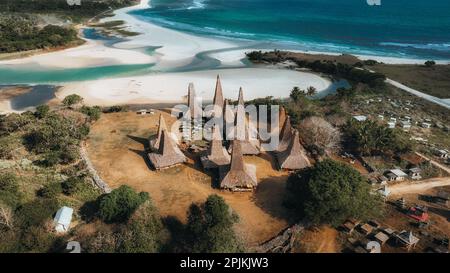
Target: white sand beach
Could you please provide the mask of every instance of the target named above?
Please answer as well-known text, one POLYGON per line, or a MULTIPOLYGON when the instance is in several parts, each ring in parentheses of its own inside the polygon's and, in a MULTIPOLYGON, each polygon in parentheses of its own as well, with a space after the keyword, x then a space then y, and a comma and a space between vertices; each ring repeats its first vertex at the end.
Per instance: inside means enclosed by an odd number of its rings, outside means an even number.
POLYGON ((86 104, 93 105, 108 105, 142 103, 178 103, 185 102, 188 84, 192 82, 195 86, 197 94, 202 97, 205 102, 212 100, 214 91, 216 76, 220 74, 224 92, 224 97, 237 100, 239 87, 243 87, 245 98, 247 100, 269 96, 277 98, 285 98, 289 96, 291 89, 295 86, 305 89, 310 86, 314 86, 319 92, 330 86, 330 81, 315 74, 279 69, 257 68, 239 68, 237 69, 227 69, 161 74, 157 74, 146 76, 108 79, 67 84, 58 91, 56 96, 61 99, 70 94, 78 94, 83 97, 86 104))

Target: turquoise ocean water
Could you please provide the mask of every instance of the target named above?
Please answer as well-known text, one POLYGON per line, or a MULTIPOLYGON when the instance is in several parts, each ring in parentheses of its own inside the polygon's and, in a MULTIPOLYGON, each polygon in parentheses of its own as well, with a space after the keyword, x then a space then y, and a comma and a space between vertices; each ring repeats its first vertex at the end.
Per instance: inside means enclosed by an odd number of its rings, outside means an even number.
POLYGON ((340 52, 398 57, 441 60, 450 60, 450 0, 381 0, 381 6, 369 6, 366 0, 151 0, 152 9, 135 11, 134 14, 145 20, 170 28, 199 34, 229 37, 254 41, 269 42, 271 47, 334 52, 340 52))

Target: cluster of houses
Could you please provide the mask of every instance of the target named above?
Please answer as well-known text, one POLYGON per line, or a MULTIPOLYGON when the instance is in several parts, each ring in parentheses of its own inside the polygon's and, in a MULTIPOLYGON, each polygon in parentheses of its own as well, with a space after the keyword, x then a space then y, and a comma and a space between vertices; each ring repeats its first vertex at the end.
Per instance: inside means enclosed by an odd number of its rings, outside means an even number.
POLYGON ((348 238, 348 242, 353 246, 353 251, 357 253, 366 253, 374 251, 376 250, 370 246, 370 242, 375 241, 379 243, 382 246, 390 240, 394 243, 409 250, 415 247, 419 241, 418 237, 414 235, 412 231, 403 230, 398 232, 389 227, 382 227, 378 222, 373 220, 363 223, 355 219, 347 219, 341 227, 342 230, 351 236, 355 230, 365 237, 361 240, 351 237, 348 238))
MULTIPOLYGON (((212 137, 207 150, 199 153, 201 164, 205 170, 213 170, 218 174, 221 188, 233 191, 251 191, 257 187, 256 166, 244 163, 243 155, 257 155, 261 153, 261 147, 257 129, 254 131, 250 125, 245 111, 243 89, 239 89, 238 101, 236 110, 230 110, 229 101, 224 99, 221 83, 219 76, 217 78, 213 102, 213 110, 207 116, 223 119, 223 124, 234 124, 234 130, 230 132, 223 132, 217 123, 212 129, 212 137), (230 133, 234 137, 226 149, 224 135, 229 137, 230 133)), ((279 145, 275 155, 280 169, 291 170, 296 170, 311 166, 305 150, 300 143, 299 132, 292 128, 290 119, 281 108, 280 119, 281 131, 279 137, 279 145)), ((188 160, 181 150, 176 138, 169 131, 162 115, 159 120, 158 132, 156 138, 149 141, 150 151, 147 158, 156 170, 166 169, 183 163, 188 160)), ((188 93, 188 113, 194 120, 203 118, 203 112, 198 104, 193 84, 189 84, 188 93)), ((194 133, 201 129, 194 128, 194 133)))

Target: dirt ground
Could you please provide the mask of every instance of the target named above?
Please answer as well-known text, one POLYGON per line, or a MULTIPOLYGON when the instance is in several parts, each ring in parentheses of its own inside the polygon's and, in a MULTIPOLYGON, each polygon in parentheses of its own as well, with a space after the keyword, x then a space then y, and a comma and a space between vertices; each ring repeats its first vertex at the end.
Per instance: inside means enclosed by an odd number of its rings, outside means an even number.
MULTIPOLYGON (((288 226, 288 215, 282 205, 283 194, 288 173, 275 170, 272 156, 266 154, 256 157, 245 157, 245 162, 256 165, 259 186, 254 193, 232 193, 213 188, 215 175, 202 172, 198 158, 196 161, 192 155, 188 155, 189 160, 186 164, 162 171, 154 171, 150 168, 144 151, 149 137, 156 134, 159 115, 158 110, 155 114, 142 116, 132 112, 104 114, 92 127, 87 144, 87 149, 90 158, 100 175, 113 189, 125 184, 131 186, 136 190, 148 192, 163 217, 175 217, 182 221, 186 220, 186 213, 191 203, 204 201, 211 194, 217 194, 223 197, 226 201, 240 216, 240 221, 236 226, 237 231, 249 246, 263 242, 271 238, 288 226)), ((163 112, 166 122, 170 127, 174 120, 169 114, 163 112)))
POLYGON ((338 240, 339 232, 335 229, 331 227, 327 226, 322 226, 318 228, 312 228, 302 231, 300 238, 299 244, 294 250, 294 252, 303 253, 337 253, 341 252, 341 246, 338 240))

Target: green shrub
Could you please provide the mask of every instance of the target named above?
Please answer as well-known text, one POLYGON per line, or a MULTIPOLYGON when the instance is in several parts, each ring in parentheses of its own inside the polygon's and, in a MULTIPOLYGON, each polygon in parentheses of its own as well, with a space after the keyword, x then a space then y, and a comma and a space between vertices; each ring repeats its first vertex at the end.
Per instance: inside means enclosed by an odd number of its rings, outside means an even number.
POLYGON ((99 216, 103 221, 107 223, 116 222, 122 222, 127 221, 133 212, 144 202, 149 199, 148 193, 142 192, 138 194, 131 187, 123 185, 110 193, 101 197, 99 204, 99 216))
POLYGON ((46 198, 55 198, 59 194, 62 192, 62 188, 61 183, 57 183, 53 182, 43 186, 42 188, 38 190, 37 195, 38 193, 38 196, 46 198))
POLYGON ((47 105, 40 105, 36 107, 35 116, 40 119, 46 117, 50 110, 50 107, 47 105))
POLYGON ((80 110, 80 111, 88 116, 91 121, 95 121, 99 119, 101 115, 102 111, 100 107, 98 106, 88 107, 90 106, 82 106, 80 110))
POLYGON ((76 104, 81 103, 83 100, 84 99, 80 96, 76 94, 72 94, 65 97, 62 102, 65 106, 72 106, 76 104))

